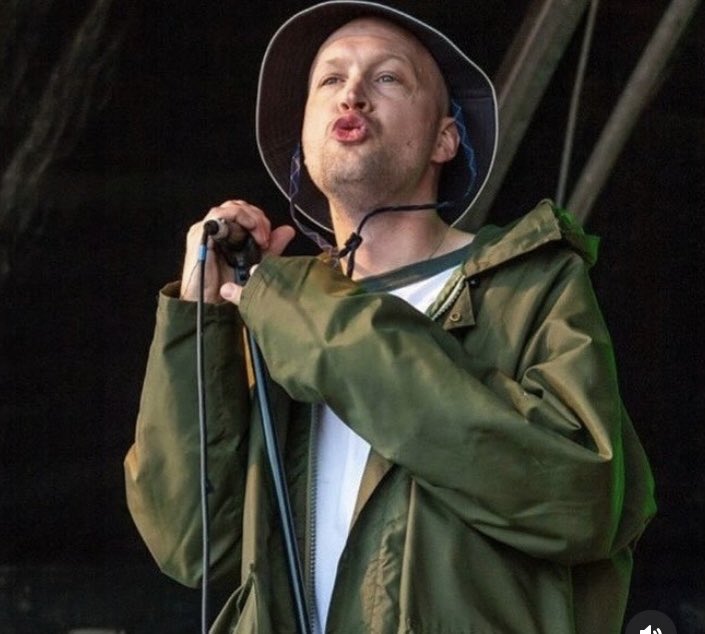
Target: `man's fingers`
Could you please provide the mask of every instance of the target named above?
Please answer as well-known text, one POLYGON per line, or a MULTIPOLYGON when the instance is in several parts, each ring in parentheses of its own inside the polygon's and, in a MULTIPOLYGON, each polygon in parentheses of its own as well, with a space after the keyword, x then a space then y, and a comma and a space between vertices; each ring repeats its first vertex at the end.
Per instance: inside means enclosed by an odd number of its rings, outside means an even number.
POLYGON ((223 284, 220 289, 220 294, 222 298, 236 305, 240 304, 239 303, 242 291, 242 287, 234 283, 230 282, 229 283, 223 284))
POLYGON ((273 255, 281 255, 285 249, 294 237, 295 235, 295 229, 287 224, 274 229, 271 233, 270 243, 268 252, 273 255))
POLYGON ((227 221, 238 225, 251 234, 256 243, 263 249, 267 249, 269 246, 271 229, 271 223, 262 210, 255 206, 241 200, 229 200, 217 207, 211 208, 203 221, 215 218, 221 218, 227 221))

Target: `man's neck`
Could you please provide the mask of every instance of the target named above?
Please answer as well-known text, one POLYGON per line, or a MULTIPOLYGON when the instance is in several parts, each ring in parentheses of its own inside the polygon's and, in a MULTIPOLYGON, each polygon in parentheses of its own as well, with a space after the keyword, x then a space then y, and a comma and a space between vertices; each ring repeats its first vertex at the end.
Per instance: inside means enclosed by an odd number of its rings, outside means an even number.
MULTIPOLYGON (((401 267, 430 259, 450 252, 470 243, 473 235, 450 227, 438 215, 434 208, 416 211, 393 211, 383 212, 368 219, 361 232, 362 242, 355 253, 355 268, 353 277, 357 279, 382 274, 401 267)), ((364 213, 347 213, 338 209, 331 209, 337 243, 341 248, 353 232, 356 232, 364 213)))

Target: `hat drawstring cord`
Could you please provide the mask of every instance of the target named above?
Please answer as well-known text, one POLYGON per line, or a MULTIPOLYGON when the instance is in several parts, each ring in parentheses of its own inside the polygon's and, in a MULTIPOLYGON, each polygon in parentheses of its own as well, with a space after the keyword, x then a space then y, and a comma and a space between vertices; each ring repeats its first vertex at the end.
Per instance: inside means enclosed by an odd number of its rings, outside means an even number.
POLYGON ((289 202, 289 212, 292 220, 303 234, 314 242, 322 251, 330 254, 335 251, 335 247, 326 240, 317 232, 312 230, 303 223, 299 218, 299 213, 295 203, 295 199, 299 192, 301 169, 301 144, 298 142, 292 155, 290 163, 289 186, 288 194, 289 202))
POLYGON ((352 279, 355 263, 355 253, 363 241, 361 234, 362 229, 368 220, 372 217, 383 212, 402 211, 413 211, 435 209, 440 210, 454 205, 450 200, 438 203, 429 203, 410 205, 385 206, 374 209, 366 214, 360 222, 357 228, 346 241, 344 246, 337 254, 338 259, 348 256, 346 271, 346 275, 352 279))
POLYGON ((470 176, 466 190, 463 198, 468 197, 475 183, 477 175, 477 165, 475 152, 470 139, 468 130, 462 108, 456 100, 452 99, 450 100, 452 114, 460 137, 460 141, 466 161, 470 176))

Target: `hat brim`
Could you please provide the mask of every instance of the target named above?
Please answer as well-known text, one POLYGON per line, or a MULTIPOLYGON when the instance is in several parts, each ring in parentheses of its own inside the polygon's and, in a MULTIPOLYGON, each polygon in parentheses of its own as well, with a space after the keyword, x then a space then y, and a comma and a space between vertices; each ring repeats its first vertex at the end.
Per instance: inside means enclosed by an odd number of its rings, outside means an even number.
MULTIPOLYGON (((288 199, 291 157, 299 143, 306 101, 310 66, 321 45, 331 33, 352 20, 362 17, 380 17, 395 23, 413 34, 429 51, 436 61, 445 79, 452 99, 462 108, 469 136, 475 155, 477 173, 472 186, 468 191, 471 176, 467 161, 460 151, 454 159, 444 166, 439 185, 439 200, 454 203, 440 212, 446 222, 456 225, 470 208, 485 185, 494 161, 498 136, 497 100, 493 86, 486 74, 442 33, 411 16, 395 9, 371 2, 334 0, 316 5, 297 13, 281 26, 272 38, 264 55, 259 78, 256 113, 256 134, 258 148, 265 167, 279 188, 288 199)), ((306 171, 302 169, 296 205, 300 212, 318 227, 327 231, 332 230, 327 199, 311 181, 306 171)))

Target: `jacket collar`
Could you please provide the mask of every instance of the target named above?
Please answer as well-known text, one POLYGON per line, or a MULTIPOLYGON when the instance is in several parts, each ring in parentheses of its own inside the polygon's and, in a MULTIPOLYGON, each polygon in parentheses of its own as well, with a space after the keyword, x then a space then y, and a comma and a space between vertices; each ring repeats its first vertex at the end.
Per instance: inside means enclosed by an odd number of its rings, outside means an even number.
POLYGON ((513 223, 505 227, 486 225, 479 230, 474 241, 474 247, 464 265, 463 269, 466 279, 531 252, 550 242, 563 241, 581 255, 588 265, 592 266, 597 258, 599 238, 585 233, 579 224, 569 212, 555 207, 549 200, 542 200, 532 211, 513 223))
POLYGON ((502 228, 490 225, 485 226, 479 230, 474 239, 466 260, 451 278, 427 312, 428 316, 440 322, 444 329, 456 331, 463 328, 474 326, 475 321, 471 288, 478 287, 481 274, 538 249, 547 244, 562 242, 581 255, 589 267, 596 262, 599 242, 597 237, 586 234, 571 214, 554 206, 549 200, 543 200, 536 208, 514 223, 502 228))

